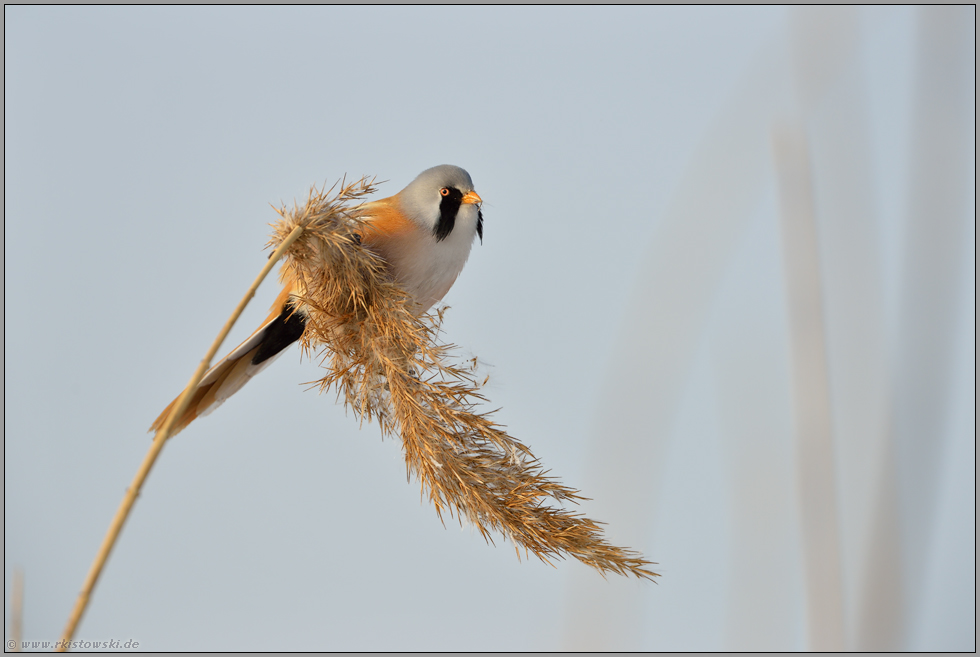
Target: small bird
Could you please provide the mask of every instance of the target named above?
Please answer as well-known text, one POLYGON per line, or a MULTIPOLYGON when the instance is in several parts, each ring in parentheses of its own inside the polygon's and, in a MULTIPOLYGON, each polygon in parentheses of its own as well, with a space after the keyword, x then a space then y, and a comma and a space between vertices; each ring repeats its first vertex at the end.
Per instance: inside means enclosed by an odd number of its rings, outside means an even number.
MULTIPOLYGON (((483 238, 482 199, 474 190, 470 175, 462 168, 451 165, 440 165, 424 171, 396 195, 367 203, 363 207, 367 215, 360 239, 362 244, 383 258, 392 276, 415 301, 417 314, 422 314, 443 298, 455 282, 469 256, 475 237, 483 238)), ((249 380, 268 366, 290 345, 302 338, 307 322, 307 311, 299 298, 299 289, 296 281, 286 280, 266 319, 255 332, 208 371, 199 384, 185 412, 175 424, 171 435, 176 434, 199 416, 208 414, 243 387, 249 380)), ((152 424, 150 431, 155 431, 162 426, 176 403, 176 398, 152 424)))

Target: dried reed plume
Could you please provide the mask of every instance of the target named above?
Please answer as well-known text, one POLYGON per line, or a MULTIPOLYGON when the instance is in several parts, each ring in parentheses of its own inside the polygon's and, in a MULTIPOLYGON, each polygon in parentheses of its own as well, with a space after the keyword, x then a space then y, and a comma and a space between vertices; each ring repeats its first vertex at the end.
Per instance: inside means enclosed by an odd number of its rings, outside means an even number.
POLYGON ((638 553, 607 544, 596 522, 560 507, 561 502, 582 500, 578 492, 549 477, 529 449, 492 422, 489 413, 478 413, 475 406, 486 399, 480 394, 474 366, 454 364, 451 345, 437 344, 440 316, 417 316, 415 302, 388 276, 384 261, 359 243, 365 220, 359 199, 374 191, 374 181, 364 178, 351 184, 340 183, 339 192, 312 190, 304 208, 282 209, 269 245, 277 246, 299 226, 304 231, 286 252, 280 278, 298 280, 309 315, 302 341, 303 352, 317 357, 328 373, 316 383, 323 392, 333 387, 360 419, 377 420, 384 435, 400 436, 409 476, 415 474, 442 520, 444 510, 453 517, 473 523, 490 543, 495 530, 513 541, 520 557, 519 545, 543 560, 571 555, 605 575, 607 571, 649 579, 658 576, 638 553))

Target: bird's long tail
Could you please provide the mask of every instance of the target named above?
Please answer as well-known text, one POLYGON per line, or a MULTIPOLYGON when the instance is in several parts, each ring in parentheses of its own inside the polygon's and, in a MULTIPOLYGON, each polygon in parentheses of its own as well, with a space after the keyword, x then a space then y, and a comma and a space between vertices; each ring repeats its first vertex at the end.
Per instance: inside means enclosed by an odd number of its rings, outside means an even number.
MULTIPOLYGON (((306 325, 305 311, 296 308, 290 298, 291 286, 287 285, 274 303, 270 315, 254 333, 209 370, 198 385, 188 406, 174 426, 171 436, 182 430, 197 417, 208 414, 243 387, 249 380, 273 362, 289 346, 302 336, 306 325)), ((150 426, 151 433, 157 431, 167 419, 178 400, 174 399, 150 426)))

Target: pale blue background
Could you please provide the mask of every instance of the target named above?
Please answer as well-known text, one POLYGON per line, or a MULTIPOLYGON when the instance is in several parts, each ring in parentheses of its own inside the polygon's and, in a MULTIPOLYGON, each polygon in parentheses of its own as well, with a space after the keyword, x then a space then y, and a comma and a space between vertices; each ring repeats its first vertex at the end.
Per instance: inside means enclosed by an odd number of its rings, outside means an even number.
MULTIPOLYGON (((486 545, 475 530, 442 524, 406 474, 398 445, 301 384, 321 375, 292 351, 214 414, 170 442, 147 483, 75 636, 88 640, 135 639, 150 650, 548 650, 586 647, 654 650, 805 649, 807 644, 797 528, 785 523, 777 570, 748 571, 733 544, 752 545, 751 524, 732 509, 731 472, 742 447, 726 435, 722 409, 744 403, 717 392, 725 355, 771 357, 771 394, 785 402, 763 414, 792 466, 786 321, 775 185, 769 172, 743 230, 737 231, 695 355, 677 384, 679 399, 671 427, 651 496, 620 502, 631 484, 607 475, 637 458, 629 444, 643 440, 645 421, 632 421, 609 443, 602 406, 615 397, 623 355, 645 347, 628 325, 638 303, 655 310, 664 300, 644 295, 643 274, 678 187, 699 166, 738 94, 782 59, 806 22, 783 8, 67 8, 5 7, 4 403, 6 619, 13 570, 25 571, 24 637, 35 640, 57 639, 108 523, 150 443, 145 429, 177 392, 263 262, 272 205, 304 198, 310 185, 363 174, 378 175, 385 195, 397 192, 425 167, 451 162, 469 170, 484 201, 485 236, 450 295, 445 339, 484 360, 498 421, 527 444, 552 472, 596 501, 582 507, 594 518, 609 521, 608 534, 662 564, 660 585, 601 578, 577 562, 518 562, 511 544, 486 545), (631 634, 617 637, 580 608, 594 585, 630 608, 631 634), (737 621, 743 607, 777 601, 781 615, 747 636, 737 621), (719 328, 735 323, 744 338, 717 339, 719 328)), ((961 82, 967 102, 963 164, 969 184, 954 205, 965 223, 955 320, 947 328, 954 360, 938 447, 940 470, 923 559, 908 569, 906 627, 891 645, 913 649, 975 650, 975 293, 974 160, 975 69, 966 66, 961 82)), ((884 321, 892 338, 903 293, 903 261, 919 13, 913 8, 868 8, 846 14, 858 36, 852 70, 870 132, 865 157, 873 174, 884 321)), ((263 316, 277 290, 267 283, 228 341, 236 345, 263 316)), ((847 564, 867 563, 860 539, 843 546, 847 564)), ((848 647, 856 647, 860 619, 847 603, 848 647)), ((966 31, 975 25, 975 9, 960 8, 966 31)), ((791 82, 780 83, 780 98, 792 98, 791 82)), ((703 194, 717 190, 705 176, 703 194)))

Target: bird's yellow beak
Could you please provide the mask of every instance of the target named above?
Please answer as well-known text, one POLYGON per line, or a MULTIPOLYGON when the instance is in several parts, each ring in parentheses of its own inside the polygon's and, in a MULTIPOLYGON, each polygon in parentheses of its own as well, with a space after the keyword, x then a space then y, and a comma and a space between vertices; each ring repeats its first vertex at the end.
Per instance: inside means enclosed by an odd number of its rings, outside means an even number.
POLYGON ((474 191, 472 191, 463 196, 462 203, 467 204, 482 204, 482 198, 474 191))

